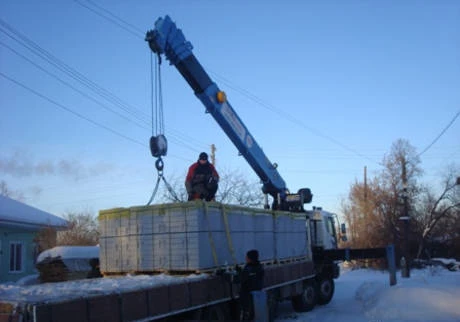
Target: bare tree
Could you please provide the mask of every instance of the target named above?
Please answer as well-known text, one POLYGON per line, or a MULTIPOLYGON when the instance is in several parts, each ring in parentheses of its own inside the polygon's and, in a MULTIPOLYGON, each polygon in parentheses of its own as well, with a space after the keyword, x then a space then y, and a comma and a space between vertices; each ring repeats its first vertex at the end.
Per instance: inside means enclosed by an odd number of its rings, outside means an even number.
POLYGON ((452 240, 457 238, 460 230, 451 230, 450 227, 459 227, 460 223, 460 186, 457 185, 456 175, 460 173, 460 169, 454 165, 450 165, 441 177, 442 179, 442 187, 438 195, 433 188, 429 187, 424 188, 420 196, 419 201, 413 212, 418 234, 419 235, 418 242, 417 259, 421 256, 426 247, 427 241, 432 240, 436 237, 440 240, 452 240))
POLYGON ((51 227, 46 227, 37 232, 36 237, 35 235, 34 241, 37 245, 38 249, 37 249, 39 254, 45 250, 52 248, 56 246, 57 238, 57 230, 51 227))
POLYGON ((354 247, 369 247, 384 246, 389 243, 397 243, 401 238, 400 223, 399 219, 404 213, 403 193, 406 192, 410 204, 414 200, 419 190, 417 179, 423 171, 419 166, 420 161, 414 148, 405 140, 397 140, 392 146, 389 154, 385 155, 382 162, 384 167, 381 173, 376 176, 367 183, 356 182, 351 185, 348 200, 344 202, 342 208, 351 230, 351 241, 354 247))
POLYGON ((0 183, 0 195, 2 195, 19 201, 23 201, 24 199, 24 194, 18 191, 13 191, 9 188, 7 183, 3 180, 1 180, 0 183))
POLYGON ((79 213, 75 212, 70 212, 62 216, 69 222, 67 230, 58 232, 57 241, 57 245, 89 246, 96 245, 98 242, 99 236, 97 220, 91 213, 87 212, 83 212, 79 213))
POLYGON ((251 182, 250 177, 237 170, 228 170, 222 172, 219 184, 219 189, 216 195, 216 200, 223 203, 241 205, 251 207, 259 207, 263 205, 263 193, 262 193, 260 181, 254 178, 251 182))
POLYGON ((164 184, 164 182, 160 182, 161 185, 159 189, 159 196, 157 200, 161 202, 184 202, 188 200, 188 195, 185 186, 184 182, 185 182, 186 175, 185 173, 181 175, 176 175, 169 178, 167 180, 168 185, 164 184))
MULTIPOLYGON (((228 204, 232 204, 256 207, 263 205, 263 195, 261 191, 261 186, 258 180, 253 177, 244 174, 238 170, 220 170, 219 173, 220 177, 218 190, 216 194, 216 201, 228 204)), ((185 202, 189 198, 184 184, 186 175, 185 173, 181 176, 177 176, 167 180, 174 192, 173 194, 169 191, 167 186, 163 185, 160 191, 160 196, 159 200, 165 202, 172 202, 176 201, 185 202), (178 201, 175 197, 176 195, 179 200, 178 201)))
POLYGON ((384 157, 383 161, 384 169, 380 175, 382 186, 382 190, 388 194, 387 203, 385 206, 389 211, 387 212, 389 229, 388 233, 392 233, 396 239, 402 239, 400 227, 400 217, 405 215, 406 207, 408 212, 411 212, 411 205, 413 205, 420 191, 420 187, 417 182, 423 172, 420 166, 420 159, 415 149, 407 140, 399 139, 392 145, 390 153, 384 157))
POLYGON ((350 239, 349 246, 361 248, 374 247, 381 247, 386 245, 391 242, 392 238, 391 230, 388 220, 388 215, 394 213, 392 198, 392 196, 382 189, 382 184, 379 178, 375 178, 368 183, 356 182, 351 185, 348 200, 342 204, 342 210, 345 216, 345 220, 348 222, 350 239))
POLYGON ((354 247, 366 247, 383 246, 389 243, 401 246, 401 242, 404 238, 401 228, 402 224, 400 217, 409 214, 410 220, 409 242, 413 255, 420 257, 427 248, 427 243, 435 240, 447 242, 453 250, 457 249, 456 256, 460 256, 460 232, 460 187, 457 182, 460 171, 458 167, 451 165, 441 177, 441 189, 436 189, 419 184, 418 180, 422 172, 420 165, 420 160, 414 148, 405 140, 398 140, 392 146, 390 153, 384 157, 383 162, 384 169, 368 183, 356 182, 351 185, 348 199, 342 203, 342 209, 349 226, 350 245, 354 247))

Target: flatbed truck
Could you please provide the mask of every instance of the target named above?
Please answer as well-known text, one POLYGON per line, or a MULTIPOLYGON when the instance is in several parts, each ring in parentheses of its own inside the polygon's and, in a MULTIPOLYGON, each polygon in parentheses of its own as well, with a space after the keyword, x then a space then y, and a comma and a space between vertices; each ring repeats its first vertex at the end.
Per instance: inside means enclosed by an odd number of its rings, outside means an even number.
MULTIPOLYGON (((192 52, 192 46, 168 16, 156 20, 155 29, 147 32, 146 39, 152 51, 159 55, 163 53, 178 70, 211 114, 248 162, 262 181, 264 194, 273 198, 270 211, 267 200, 265 208, 275 216, 277 212, 303 217, 306 237, 305 255, 264 262, 265 273, 264 290, 267 295, 267 304, 270 321, 276 317, 278 302, 286 300, 291 300, 294 310, 301 312, 310 311, 317 305, 323 305, 330 302, 334 293, 334 279, 339 276, 337 260, 349 260, 355 258, 379 258, 387 256, 389 261, 394 267, 394 255, 391 247, 368 250, 337 250, 338 237, 335 230, 334 215, 319 208, 305 210, 303 205, 312 201, 311 189, 305 188, 299 189, 297 193, 290 193, 274 164, 270 163, 267 157, 229 103, 224 92, 220 90, 207 74, 192 52)), ((238 301, 239 285, 232 282, 233 271, 228 266, 224 266, 202 273, 202 278, 194 279, 180 278, 174 283, 153 286, 135 285, 129 290, 114 290, 108 293, 99 294, 92 292, 86 279, 81 282, 81 288, 89 287, 88 294, 65 297, 56 294, 43 300, 21 296, 4 299, 0 299, 0 322, 13 321, 53 322, 118 321, 168 321, 189 320, 226 321, 238 319, 238 301)), ((162 147, 151 146, 152 150, 161 151, 162 147)))

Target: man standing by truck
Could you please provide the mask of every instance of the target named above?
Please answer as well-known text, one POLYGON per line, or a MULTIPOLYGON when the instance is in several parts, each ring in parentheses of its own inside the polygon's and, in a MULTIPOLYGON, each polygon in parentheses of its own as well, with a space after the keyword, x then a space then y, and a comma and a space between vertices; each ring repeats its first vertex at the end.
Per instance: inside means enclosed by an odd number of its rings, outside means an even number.
POLYGON ((263 287, 264 271, 263 267, 259 261, 259 254, 257 250, 254 249, 247 252, 246 257, 246 264, 240 273, 240 279, 241 287, 239 297, 240 295, 240 302, 241 308, 240 321, 252 321, 254 318, 254 314, 253 301, 251 291, 260 291, 263 287))

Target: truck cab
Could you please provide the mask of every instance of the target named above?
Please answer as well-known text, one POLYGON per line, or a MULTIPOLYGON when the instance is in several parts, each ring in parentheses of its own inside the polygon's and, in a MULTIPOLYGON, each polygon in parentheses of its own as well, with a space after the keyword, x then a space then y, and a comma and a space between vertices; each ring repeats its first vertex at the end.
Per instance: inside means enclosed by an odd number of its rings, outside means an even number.
MULTIPOLYGON (((338 249, 338 239, 339 237, 337 233, 335 220, 336 214, 324 210, 320 207, 313 207, 313 209, 306 211, 307 215, 307 228, 310 234, 311 245, 312 245, 313 258, 316 259, 317 270, 322 272, 326 275, 323 280, 327 281, 333 278, 338 278, 340 274, 339 261, 331 261, 333 262, 318 260, 323 257, 325 251, 338 249)), ((340 233, 341 240, 346 240, 345 233, 345 228, 343 224, 340 233)))
POLYGON ((325 250, 330 249, 336 249, 338 246, 337 232, 336 231, 334 217, 337 215, 323 210, 319 207, 313 207, 314 210, 306 211, 310 221, 310 234, 312 242, 312 247, 320 247, 325 250))

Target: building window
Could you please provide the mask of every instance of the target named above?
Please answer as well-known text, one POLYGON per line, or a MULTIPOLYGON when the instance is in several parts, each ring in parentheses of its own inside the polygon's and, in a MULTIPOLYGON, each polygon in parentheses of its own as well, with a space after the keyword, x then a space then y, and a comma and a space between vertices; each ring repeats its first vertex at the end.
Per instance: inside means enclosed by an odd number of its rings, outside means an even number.
POLYGON ((10 245, 10 267, 9 271, 12 272, 22 272, 23 270, 23 244, 20 242, 11 242, 10 245))

